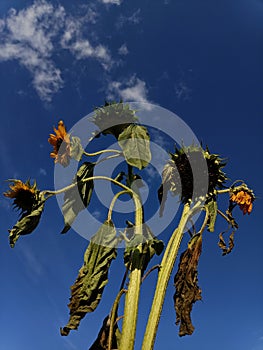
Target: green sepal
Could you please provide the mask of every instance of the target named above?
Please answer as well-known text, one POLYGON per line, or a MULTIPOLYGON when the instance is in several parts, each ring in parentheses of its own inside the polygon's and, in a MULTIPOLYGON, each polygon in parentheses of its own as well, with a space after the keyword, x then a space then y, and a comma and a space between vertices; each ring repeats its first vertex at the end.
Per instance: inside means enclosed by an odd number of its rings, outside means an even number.
POLYGON ((64 199, 64 203, 62 207, 62 211, 64 216, 64 221, 65 225, 61 233, 66 233, 70 228, 75 219, 81 210, 85 209, 88 205, 90 201, 92 194, 94 186, 93 180, 82 182, 81 181, 93 176, 93 172, 95 164, 88 162, 84 162, 81 166, 77 172, 73 181, 73 183, 77 184, 75 187, 65 192, 64 199))
POLYGON ((124 156, 126 161, 129 165, 134 166, 141 169, 147 166, 151 160, 150 141, 150 137, 146 128, 143 126, 135 124, 131 124, 119 135, 118 140, 119 144, 123 151, 124 156))
POLYGON ((112 221, 106 221, 92 238, 84 255, 84 263, 80 270, 74 285, 71 288, 71 296, 69 305, 70 313, 70 318, 68 324, 60 330, 62 336, 68 335, 71 330, 78 328, 81 320, 86 314, 94 311, 100 302, 104 288, 108 282, 108 273, 110 265, 113 259, 115 259, 117 254, 116 248, 118 240, 116 236, 116 231, 112 221))

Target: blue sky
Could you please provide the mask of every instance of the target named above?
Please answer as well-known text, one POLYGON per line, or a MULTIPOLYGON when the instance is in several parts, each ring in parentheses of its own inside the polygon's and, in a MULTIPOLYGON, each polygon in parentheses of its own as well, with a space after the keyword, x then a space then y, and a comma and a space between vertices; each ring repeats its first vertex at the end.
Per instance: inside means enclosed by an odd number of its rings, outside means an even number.
MULTIPOLYGON (((236 236, 236 246, 230 256, 222 257, 217 245, 217 234, 206 233, 200 264, 199 278, 203 299, 194 306, 193 319, 196 330, 191 337, 178 338, 172 296, 174 292, 172 280, 168 289, 155 348, 168 350, 217 349, 261 350, 263 345, 262 295, 263 291, 262 218, 262 151, 263 23, 263 2, 259 0, 183 1, 156 0, 134 1, 121 0, 65 1, 28 1, 2 0, 0 4, 0 80, 1 128, 0 135, 1 193, 8 189, 4 180, 11 178, 36 178, 40 188, 53 188, 53 161, 49 158, 50 146, 47 142, 48 135, 59 119, 63 119, 69 128, 99 105, 112 98, 155 103, 179 115, 191 128, 203 144, 208 144, 211 151, 228 158, 227 173, 232 180, 243 178, 253 189, 258 197, 251 217, 236 215, 240 226, 236 236)), ((95 313, 86 316, 77 332, 73 332, 67 337, 60 337, 59 328, 67 323, 69 290, 81 265, 87 242, 72 230, 62 237, 60 233, 64 220, 55 200, 47 204, 40 226, 32 235, 20 239, 13 251, 8 245, 8 229, 14 224, 16 217, 7 198, 2 197, 0 203, 0 219, 2 233, 0 237, 0 258, 1 274, 0 305, 1 349, 16 350, 46 349, 57 350, 87 349, 95 338, 117 292, 121 267, 121 255, 113 264, 108 285, 101 303, 95 313)), ((152 273, 142 291, 137 350, 140 344, 154 286, 155 277, 152 273)), ((218 221, 218 232, 224 224, 218 221)), ((168 232, 162 238, 167 239, 168 232)))

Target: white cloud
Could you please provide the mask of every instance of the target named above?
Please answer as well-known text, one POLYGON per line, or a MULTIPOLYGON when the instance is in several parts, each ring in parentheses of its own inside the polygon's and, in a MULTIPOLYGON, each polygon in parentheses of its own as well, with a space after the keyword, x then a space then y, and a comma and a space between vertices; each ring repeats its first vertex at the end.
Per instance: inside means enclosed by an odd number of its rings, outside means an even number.
POLYGON ((59 91, 63 86, 62 72, 56 65, 53 58, 55 52, 58 52, 61 48, 69 50, 76 59, 83 59, 94 58, 100 62, 104 69, 108 69, 112 66, 112 62, 109 51, 103 44, 92 45, 85 35, 85 23, 95 23, 97 14, 93 9, 85 7, 81 16, 69 16, 63 6, 55 5, 45 0, 36 0, 32 5, 19 11, 11 9, 5 19, 0 19, 0 61, 16 60, 31 73, 33 85, 41 99, 49 102, 55 93, 59 91))
POLYGON ((83 25, 83 20, 85 22, 86 16, 81 20, 77 21, 73 18, 67 18, 65 22, 65 30, 63 35, 61 39, 61 44, 62 48, 67 49, 78 59, 82 59, 93 58, 97 59, 102 65, 105 69, 109 69, 112 65, 112 60, 108 49, 104 46, 100 44, 96 46, 92 46, 88 39, 83 39, 82 29, 83 25))
POLYGON ((121 4, 121 0, 101 0, 102 3, 107 4, 113 4, 120 5, 121 4))
POLYGON ((129 53, 126 43, 123 44, 123 46, 122 44, 118 50, 118 53, 121 55, 127 55, 129 53))
POLYGON ((190 88, 188 87, 184 81, 177 81, 175 85, 175 93, 178 100, 182 100, 186 101, 190 99, 191 93, 192 92, 190 88))
POLYGON ((128 24, 137 24, 141 22, 141 15, 140 17, 141 10, 139 7, 136 11, 129 16, 120 15, 120 16, 116 24, 116 27, 119 29, 125 25, 128 24))
POLYGON ((36 1, 33 5, 18 12, 14 9, 10 10, 3 26, 3 19, 1 25, 3 34, 0 43, 0 61, 14 60, 18 60, 20 64, 27 68, 33 76, 33 84, 38 94, 43 100, 50 101, 52 95, 59 90, 63 83, 60 70, 56 68, 50 57, 53 50, 52 38, 56 35, 60 27, 61 20, 63 21, 65 14, 63 7, 54 8, 51 4, 44 1, 36 1))
POLYGON ((45 176, 47 175, 47 171, 43 168, 40 168, 39 170, 39 174, 45 176))
POLYGON ((109 99, 113 99, 115 97, 121 97, 122 100, 127 101, 131 101, 149 103, 147 96, 148 91, 146 85, 146 83, 142 80, 136 77, 136 75, 133 75, 129 80, 121 82, 115 81, 109 83, 108 88, 108 97, 109 99))

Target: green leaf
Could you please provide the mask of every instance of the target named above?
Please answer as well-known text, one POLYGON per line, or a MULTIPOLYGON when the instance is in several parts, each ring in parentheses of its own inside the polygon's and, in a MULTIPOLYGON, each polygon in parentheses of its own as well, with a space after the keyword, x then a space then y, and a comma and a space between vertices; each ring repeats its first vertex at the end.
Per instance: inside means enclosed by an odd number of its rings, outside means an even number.
POLYGON ((14 247, 16 242, 19 238, 22 235, 26 235, 31 233, 35 230, 39 223, 44 207, 45 200, 43 195, 40 193, 38 196, 38 201, 33 206, 30 212, 25 212, 11 230, 9 230, 9 241, 10 245, 12 248, 14 247))
MULTIPOLYGON (((143 235, 134 234, 128 243, 127 242, 126 248, 124 254, 124 262, 127 267, 131 270, 136 269, 134 268, 141 269, 143 273, 146 269, 150 261, 155 254, 159 256, 162 252, 164 247, 164 243, 156 238, 151 231, 149 227, 145 224, 143 224, 143 235)), ((129 224, 129 229, 131 229, 130 222, 129 224)))
POLYGON ((94 186, 93 180, 87 181, 83 183, 80 181, 88 178, 93 176, 93 172, 95 164, 88 162, 84 162, 81 166, 76 174, 75 179, 74 177, 73 183, 79 183, 75 187, 67 191, 64 196, 64 203, 62 207, 62 213, 63 211, 65 226, 61 233, 66 233, 70 228, 72 224, 79 212, 87 207, 90 201, 94 186))
POLYGON ((71 288, 71 296, 69 305, 70 313, 70 318, 68 324, 63 328, 61 328, 61 335, 65 336, 69 334, 70 330, 77 329, 81 320, 86 314, 86 313, 93 312, 99 304, 104 288, 108 282, 108 270, 113 259, 115 259, 117 254, 116 249, 117 241, 115 228, 112 221, 106 221, 100 228, 96 234, 92 237, 84 256, 84 264, 79 271, 79 273, 74 285, 71 288))
POLYGON ((217 207, 217 201, 212 199, 206 205, 205 203, 205 208, 208 213, 209 217, 208 226, 208 231, 210 232, 214 232, 214 228, 216 220, 217 214, 218 205, 217 207))
POLYGON ((140 169, 141 169, 147 166, 151 160, 150 141, 150 137, 145 127, 135 124, 131 124, 119 135, 118 140, 119 144, 123 151, 124 156, 127 162, 127 163, 140 169))
POLYGON ((74 136, 72 138, 71 136, 70 151, 70 157, 78 161, 80 161, 82 157, 84 150, 81 144, 81 142, 79 138, 74 136))

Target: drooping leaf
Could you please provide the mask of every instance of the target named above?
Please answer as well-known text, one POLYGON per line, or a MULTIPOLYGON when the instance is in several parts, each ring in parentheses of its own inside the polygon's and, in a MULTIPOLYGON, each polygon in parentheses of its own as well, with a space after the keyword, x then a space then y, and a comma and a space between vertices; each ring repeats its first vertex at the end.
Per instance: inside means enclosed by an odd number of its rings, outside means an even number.
POLYGON ((213 199, 212 199, 207 203, 205 204, 205 208, 209 216, 208 223, 208 231, 210 232, 214 232, 214 228, 216 220, 217 214, 218 205, 217 207, 217 201, 213 199))
POLYGON ((11 230, 9 230, 9 241, 10 245, 12 248, 14 247, 16 242, 19 238, 22 235, 26 235, 31 233, 35 230, 39 223, 44 207, 45 199, 44 200, 44 195, 40 192, 38 196, 37 195, 38 200, 32 207, 30 211, 24 212, 21 217, 11 230))
POLYGON ((90 162, 86 162, 81 165, 72 183, 79 183, 75 187, 67 191, 64 196, 64 203, 62 207, 62 213, 63 211, 65 225, 61 233, 66 233, 70 228, 72 224, 79 212, 87 207, 90 201, 94 186, 93 180, 82 182, 81 181, 93 176, 93 172, 95 164, 90 162))
POLYGON ((78 161, 80 161, 82 157, 84 150, 81 144, 81 142, 79 138, 75 136, 73 136, 71 137, 70 148, 70 157, 78 161))
MULTIPOLYGON (((90 350, 108 350, 109 346, 109 341, 110 321, 110 317, 108 316, 104 319, 103 324, 95 341, 89 349, 90 350)), ((120 342, 121 334, 121 333, 116 322, 114 325, 113 333, 113 337, 111 347, 114 350, 118 350, 120 342)))
POLYGON ((159 240, 154 236, 149 227, 145 224, 143 224, 143 235, 134 234, 126 245, 126 248, 124 254, 124 262, 127 267, 131 270, 136 268, 142 270, 142 274, 145 271, 150 261, 155 254, 159 255, 163 252, 164 245, 163 241, 159 240))
POLYGON ((198 273, 197 271, 198 263, 202 248, 202 235, 196 234, 192 238, 188 244, 188 248, 181 255, 177 273, 174 280, 176 291, 174 295, 174 304, 176 312, 176 325, 180 324, 179 336, 190 335, 194 332, 194 326, 192 325, 191 316, 192 307, 195 302, 202 299, 201 294, 201 290, 198 285, 198 273))
POLYGON ((68 323, 65 327, 61 329, 61 335, 65 336, 69 334, 70 330, 77 329, 81 320, 86 314, 95 310, 99 303, 104 289, 108 281, 108 271, 112 260, 116 258, 116 243, 117 245, 116 231, 112 221, 106 221, 100 228, 96 234, 92 237, 84 256, 84 264, 79 271, 79 273, 74 285, 71 288, 71 296, 69 305, 70 313, 70 318, 68 323))
POLYGON ((140 169, 146 167, 149 163, 151 159, 150 142, 150 138, 146 128, 140 125, 135 124, 131 124, 119 135, 118 140, 119 144, 123 151, 124 156, 126 160, 129 165, 134 166, 140 169))

